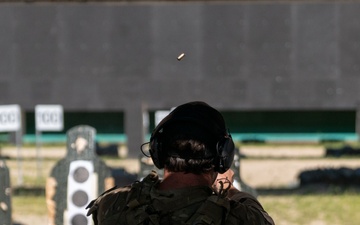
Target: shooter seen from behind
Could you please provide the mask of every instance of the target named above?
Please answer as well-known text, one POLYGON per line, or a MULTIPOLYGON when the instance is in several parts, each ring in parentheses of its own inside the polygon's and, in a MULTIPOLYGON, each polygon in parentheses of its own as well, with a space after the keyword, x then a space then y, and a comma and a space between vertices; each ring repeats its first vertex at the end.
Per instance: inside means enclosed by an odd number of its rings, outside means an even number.
POLYGON ((242 192, 232 186, 233 171, 229 169, 232 163, 235 149, 233 141, 225 126, 224 120, 221 114, 215 109, 203 102, 191 102, 178 106, 168 116, 164 118, 154 130, 148 143, 150 155, 156 167, 164 170, 163 179, 159 179, 157 174, 153 171, 141 181, 133 183, 129 186, 111 189, 90 203, 88 215, 92 215, 95 224, 104 225, 196 225, 206 224, 216 225, 220 224, 227 225, 273 225, 274 222, 253 195, 242 192))

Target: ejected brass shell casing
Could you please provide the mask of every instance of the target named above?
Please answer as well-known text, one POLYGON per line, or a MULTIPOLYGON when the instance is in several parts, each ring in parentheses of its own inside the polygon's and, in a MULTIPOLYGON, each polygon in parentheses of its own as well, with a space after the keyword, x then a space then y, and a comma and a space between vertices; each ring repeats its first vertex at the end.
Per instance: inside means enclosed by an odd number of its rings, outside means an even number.
POLYGON ((186 53, 181 53, 177 58, 178 61, 182 60, 184 58, 185 54, 186 53))

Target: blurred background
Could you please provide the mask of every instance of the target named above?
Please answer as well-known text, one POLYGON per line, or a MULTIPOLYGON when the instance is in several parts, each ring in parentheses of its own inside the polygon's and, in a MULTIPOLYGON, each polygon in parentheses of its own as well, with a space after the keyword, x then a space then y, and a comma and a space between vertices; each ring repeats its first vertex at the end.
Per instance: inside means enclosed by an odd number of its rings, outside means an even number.
POLYGON ((358 191, 360 180, 360 169, 358 135, 360 131, 359 107, 360 93, 360 1, 278 1, 258 0, 239 1, 164 1, 138 0, 86 1, 0 0, 0 156, 6 164, 10 175, 12 224, 47 224, 47 212, 44 195, 45 181, 56 162, 66 155, 67 143, 66 132, 74 126, 88 125, 96 129, 96 154, 126 182, 135 179, 142 174, 140 144, 146 142, 157 121, 177 105, 190 101, 199 100, 207 102, 222 113, 239 151, 238 179, 255 189, 265 208, 279 225, 322 225, 326 224, 351 225, 360 220, 356 212, 360 210, 358 191), (38 122, 59 125, 56 129, 41 129, 38 122), (58 106, 60 111, 51 108, 40 112, 35 109, 39 106, 58 106), (181 60, 177 59, 182 53, 186 54, 181 60))

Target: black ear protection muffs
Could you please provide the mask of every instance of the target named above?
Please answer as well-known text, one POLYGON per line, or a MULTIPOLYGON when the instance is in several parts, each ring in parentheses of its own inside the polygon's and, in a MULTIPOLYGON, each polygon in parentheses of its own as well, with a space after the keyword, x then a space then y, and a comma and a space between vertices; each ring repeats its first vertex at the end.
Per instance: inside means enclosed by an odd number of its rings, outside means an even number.
POLYGON ((166 129, 163 128, 175 121, 188 122, 201 126, 211 133, 215 133, 219 140, 215 140, 216 144, 213 149, 217 151, 210 154, 213 155, 214 160, 215 170, 220 173, 224 173, 231 167, 234 157, 235 146, 231 136, 223 126, 225 126, 222 117, 219 112, 204 103, 194 102, 196 104, 200 104, 200 106, 196 105, 198 107, 207 107, 206 111, 212 110, 210 114, 216 112, 216 116, 220 115, 221 119, 217 118, 213 121, 211 116, 206 118, 209 114, 204 115, 204 112, 198 114, 194 113, 193 117, 190 110, 186 112, 186 116, 181 113, 176 111, 176 110, 180 111, 182 108, 188 104, 194 104, 194 103, 188 103, 178 107, 163 120, 154 130, 151 135, 149 146, 149 152, 155 166, 160 169, 164 168, 165 159, 169 156, 166 149, 163 149, 163 139, 166 134, 166 129), (220 128, 214 121, 220 122, 220 128))
POLYGON ((156 133, 151 135, 149 146, 150 145, 149 149, 150 155, 155 166, 160 169, 164 168, 164 163, 166 155, 167 156, 166 152, 163 152, 162 146, 162 142, 159 141, 158 134, 157 136, 156 133))
POLYGON ((231 166, 234 160, 235 146, 230 134, 228 132, 224 139, 223 139, 218 142, 216 147, 217 153, 214 160, 215 170, 216 171, 222 174, 226 172, 231 166))

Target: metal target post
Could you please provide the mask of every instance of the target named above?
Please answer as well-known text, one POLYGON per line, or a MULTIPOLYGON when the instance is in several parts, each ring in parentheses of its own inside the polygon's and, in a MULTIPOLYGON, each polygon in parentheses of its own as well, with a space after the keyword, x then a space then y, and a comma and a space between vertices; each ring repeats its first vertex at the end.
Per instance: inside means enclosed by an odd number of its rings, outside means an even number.
POLYGON ((36 129, 36 148, 37 164, 37 179, 39 183, 42 173, 42 162, 41 145, 41 131, 40 131, 36 129))
POLYGON ((22 135, 21 128, 16 131, 16 146, 18 154, 17 160, 18 162, 18 174, 19 172, 18 181, 18 185, 21 186, 23 185, 23 177, 22 160, 22 154, 21 149, 22 143, 22 135))
POLYGON ((18 172, 18 184, 20 187, 23 183, 22 162, 21 146, 22 140, 22 129, 21 114, 21 110, 19 105, 13 104, 15 105, 1 105, 0 108, 0 132, 15 132, 16 138, 16 145, 18 157, 17 156, 18 172))
POLYGON ((35 108, 35 117, 36 135, 37 157, 37 172, 38 180, 40 180, 42 169, 42 158, 41 151, 42 141, 41 137, 42 131, 62 131, 63 129, 63 107, 60 105, 36 105, 35 108))

